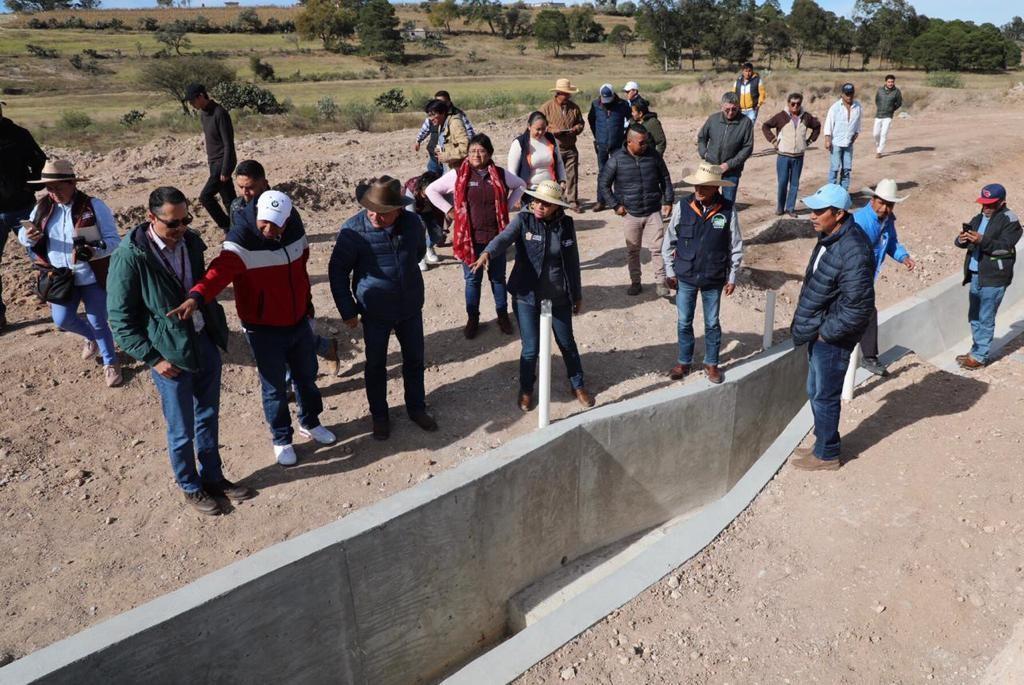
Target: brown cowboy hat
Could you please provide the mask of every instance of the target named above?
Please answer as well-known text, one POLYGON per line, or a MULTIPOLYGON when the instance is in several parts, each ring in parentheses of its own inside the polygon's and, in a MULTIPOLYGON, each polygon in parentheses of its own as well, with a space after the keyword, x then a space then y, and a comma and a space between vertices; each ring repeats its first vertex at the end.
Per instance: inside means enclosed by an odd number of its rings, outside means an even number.
POLYGON ((378 213, 386 213, 403 208, 412 203, 413 199, 403 195, 401 181, 386 175, 358 184, 356 190, 356 198, 358 203, 369 210, 378 213))
POLYGON ((57 160, 48 160, 45 164, 40 174, 40 178, 28 181, 28 184, 38 186, 49 183, 65 181, 87 181, 88 177, 83 177, 77 176, 74 170, 72 162, 68 160, 59 159, 57 160))

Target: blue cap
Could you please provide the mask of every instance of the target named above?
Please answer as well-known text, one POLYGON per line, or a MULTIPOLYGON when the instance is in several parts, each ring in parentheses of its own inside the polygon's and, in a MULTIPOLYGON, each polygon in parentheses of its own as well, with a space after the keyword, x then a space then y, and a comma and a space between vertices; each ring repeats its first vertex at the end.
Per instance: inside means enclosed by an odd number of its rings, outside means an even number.
POLYGON ((1000 184, 988 184, 982 188, 980 195, 976 202, 980 204, 991 204, 1006 201, 1006 188, 1000 184))
POLYGON ((849 210, 852 206, 852 202, 848 191, 838 184, 827 184, 818 189, 813 195, 806 197, 801 200, 808 208, 815 210, 825 209, 830 207, 843 210, 849 210))

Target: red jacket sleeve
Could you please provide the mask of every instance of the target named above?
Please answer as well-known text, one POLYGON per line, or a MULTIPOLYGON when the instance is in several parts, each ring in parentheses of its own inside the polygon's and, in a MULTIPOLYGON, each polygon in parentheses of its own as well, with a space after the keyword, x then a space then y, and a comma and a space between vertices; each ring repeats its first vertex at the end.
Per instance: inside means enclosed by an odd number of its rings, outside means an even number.
POLYGON ((246 270, 245 262, 236 254, 228 251, 224 251, 211 262, 206 273, 202 279, 194 285, 190 292, 202 296, 204 304, 212 302, 220 292, 240 274, 246 270))

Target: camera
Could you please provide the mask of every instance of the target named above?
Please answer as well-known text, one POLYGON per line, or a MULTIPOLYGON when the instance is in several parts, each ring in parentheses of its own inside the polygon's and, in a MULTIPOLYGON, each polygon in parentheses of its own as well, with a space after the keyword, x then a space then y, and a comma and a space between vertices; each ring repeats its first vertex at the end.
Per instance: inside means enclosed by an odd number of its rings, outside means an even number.
POLYGON ((76 262, 88 262, 94 257, 96 248, 105 249, 107 244, 102 239, 98 240, 89 240, 80 236, 73 237, 73 253, 76 262))

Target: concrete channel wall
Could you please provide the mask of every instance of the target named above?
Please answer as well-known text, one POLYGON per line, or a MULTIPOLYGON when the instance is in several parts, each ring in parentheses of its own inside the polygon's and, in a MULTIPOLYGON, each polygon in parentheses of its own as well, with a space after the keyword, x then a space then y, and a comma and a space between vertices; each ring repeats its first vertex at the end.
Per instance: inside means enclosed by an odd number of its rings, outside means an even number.
MULTIPOLYGON (((0 669, 0 683, 274 682, 402 684, 433 681, 507 636, 507 601, 519 590, 582 555, 715 501, 733 486, 805 404, 806 353, 785 343, 729 371, 725 385, 715 386, 699 381, 593 410, 521 438, 337 522, 269 548, 140 607, 95 626, 0 669)), ((883 314, 880 329, 882 349, 899 343, 930 359, 965 337, 967 293, 953 277, 883 314)), ((1016 286, 1007 295, 1004 307, 1022 298, 1024 287, 1016 286)))

